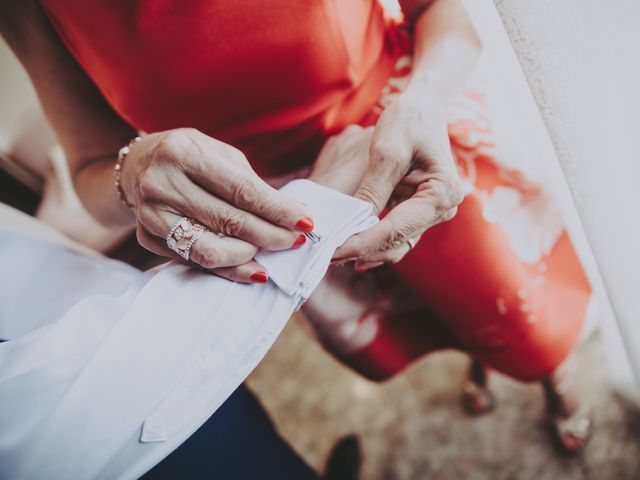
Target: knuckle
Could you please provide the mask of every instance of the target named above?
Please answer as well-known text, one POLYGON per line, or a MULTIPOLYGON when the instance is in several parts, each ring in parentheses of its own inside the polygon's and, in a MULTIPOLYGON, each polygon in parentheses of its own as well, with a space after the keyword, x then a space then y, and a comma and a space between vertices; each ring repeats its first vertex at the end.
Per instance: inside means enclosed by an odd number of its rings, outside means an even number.
POLYGON ((360 186, 357 193, 357 197, 374 205, 379 209, 382 209, 384 206, 384 201, 379 191, 375 186, 365 183, 360 186))
POLYGON ((430 187, 432 195, 435 201, 435 207, 436 211, 439 215, 443 215, 453 208, 459 205, 464 198, 464 192, 462 183, 455 175, 443 175, 435 181, 431 183, 430 187))
POLYGON ((389 259, 391 262, 394 257, 395 250, 404 245, 408 238, 412 238, 417 233, 417 226, 408 223, 401 226, 394 228, 386 239, 383 241, 380 250, 389 252, 389 259))
POLYGON ((403 162, 403 155, 396 145, 386 141, 375 141, 371 143, 370 152, 370 158, 377 163, 382 163, 391 167, 395 167, 401 165, 403 162))
POLYGON ((387 261, 391 263, 395 264, 401 261, 404 257, 406 253, 406 252, 395 251, 389 255, 387 261))
POLYGON ((452 178, 449 182, 449 193, 450 207, 453 208, 458 206, 463 201, 464 197, 464 190, 462 182, 458 177, 452 178))
POLYGON ((222 145, 224 149, 226 156, 230 159, 243 164, 249 164, 248 160, 244 153, 240 150, 228 144, 224 143, 222 145))
POLYGON ((383 241, 380 250, 385 251, 393 250, 399 247, 403 244, 405 240, 404 241, 405 236, 399 231, 395 231, 393 234, 383 241))
MULTIPOLYGON (((136 208, 137 215, 137 219, 140 225, 148 229, 155 224, 157 219, 157 215, 153 208, 147 205, 142 205, 136 208)), ((139 226, 136 233, 138 235, 143 235, 144 233, 139 226)))
POLYGON ((348 134, 354 134, 364 129, 363 128, 363 127, 357 124, 350 124, 346 126, 341 133, 348 134))
POLYGON ((305 215, 302 211, 298 210, 297 203, 284 203, 287 201, 282 201, 275 197, 274 198, 266 200, 262 209, 266 218, 272 223, 276 225, 292 225, 305 215))
POLYGON ((183 134, 182 135, 190 138, 194 138, 198 136, 203 135, 202 134, 198 129, 190 127, 182 127, 177 129, 173 131, 181 134, 183 134))
POLYGON ((147 170, 140 178, 138 184, 138 189, 142 199, 151 199, 156 200, 161 198, 165 195, 166 189, 165 189, 162 175, 152 170, 147 170))
POLYGON ((203 267, 203 268, 210 269, 216 268, 222 264, 223 256, 217 248, 204 244, 198 245, 196 244, 192 250, 191 255, 193 261, 203 267))
POLYGON ((180 129, 176 130, 173 130, 165 134, 159 141, 156 147, 156 151, 160 157, 172 157, 180 154, 185 147, 187 133, 180 129))
POLYGON ((192 152, 193 148, 197 141, 198 136, 202 134, 197 130, 192 128, 179 128, 167 132, 158 142, 154 151, 154 159, 159 162, 163 162, 167 161, 173 164, 177 159, 181 159, 189 157, 189 153, 192 152))
POLYGON ((232 207, 230 207, 223 211, 219 223, 219 232, 227 236, 236 237, 242 233, 245 227, 246 221, 246 215, 242 211, 232 207))
POLYGON ((351 238, 350 240, 353 256, 358 258, 365 257, 370 253, 370 249, 360 237, 356 235, 351 238))
POLYGON ((259 204, 259 195, 256 187, 248 178, 237 177, 232 183, 233 185, 231 191, 231 200, 233 204, 248 209, 253 209, 259 204))
POLYGON ((445 222, 452 220, 456 215, 458 211, 458 207, 453 207, 455 208, 450 209, 443 217, 442 221, 445 222))

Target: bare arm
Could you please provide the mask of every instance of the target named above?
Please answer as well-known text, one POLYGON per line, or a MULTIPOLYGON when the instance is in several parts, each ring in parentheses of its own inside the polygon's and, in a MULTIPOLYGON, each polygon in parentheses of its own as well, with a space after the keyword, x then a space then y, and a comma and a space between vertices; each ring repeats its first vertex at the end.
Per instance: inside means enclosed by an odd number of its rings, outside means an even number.
POLYGON ((474 69, 481 49, 481 42, 460 0, 400 0, 402 7, 414 29, 414 64, 408 90, 419 89, 423 96, 427 91, 436 93, 446 102, 462 88, 474 69))
POLYGON ((122 225, 135 223, 135 216, 119 202, 113 187, 113 168, 116 152, 135 135, 135 131, 116 115, 93 84, 64 47, 38 3, 33 0, 6 0, 0 3, 0 32, 26 69, 33 83, 42 106, 66 153, 78 193, 85 206, 104 225, 122 225))

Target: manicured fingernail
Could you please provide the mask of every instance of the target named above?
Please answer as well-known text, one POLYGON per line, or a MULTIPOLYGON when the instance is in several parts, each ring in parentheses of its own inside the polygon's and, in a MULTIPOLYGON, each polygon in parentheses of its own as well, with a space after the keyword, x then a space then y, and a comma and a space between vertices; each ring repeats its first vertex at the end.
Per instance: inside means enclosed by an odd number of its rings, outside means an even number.
POLYGON ((255 282, 256 283, 266 283, 268 280, 268 275, 266 272, 262 271, 255 271, 250 277, 251 281, 255 282))
POLYGON ((309 217, 305 217, 297 222, 296 224, 296 228, 301 231, 304 232, 308 233, 312 231, 314 229, 314 225, 313 220, 309 217))
POLYGON ((292 248, 298 248, 305 244, 306 240, 306 237, 303 235, 299 235, 296 239, 294 243, 292 244, 292 248))

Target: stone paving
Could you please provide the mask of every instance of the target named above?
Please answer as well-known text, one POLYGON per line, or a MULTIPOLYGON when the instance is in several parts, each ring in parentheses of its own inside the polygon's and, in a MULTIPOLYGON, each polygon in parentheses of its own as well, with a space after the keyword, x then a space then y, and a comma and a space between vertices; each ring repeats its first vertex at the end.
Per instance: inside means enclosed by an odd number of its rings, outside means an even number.
POLYGON ((250 387, 259 395, 281 432, 311 465, 321 471, 334 444, 348 434, 357 434, 364 459, 361 475, 363 480, 466 479, 507 479, 540 480, 579 479, 612 480, 640 479, 640 413, 612 394, 606 383, 604 364, 598 338, 593 338, 581 346, 571 360, 579 369, 578 381, 586 388, 588 402, 594 405, 595 433, 584 454, 577 458, 565 458, 554 452, 544 425, 542 391, 534 384, 521 384, 495 374, 492 381, 499 403, 496 411, 479 418, 469 418, 462 410, 458 397, 468 361, 461 353, 449 352, 435 354, 413 366, 409 370, 382 384, 368 382, 342 366, 320 348, 297 321, 292 320, 267 357, 249 380, 250 387))

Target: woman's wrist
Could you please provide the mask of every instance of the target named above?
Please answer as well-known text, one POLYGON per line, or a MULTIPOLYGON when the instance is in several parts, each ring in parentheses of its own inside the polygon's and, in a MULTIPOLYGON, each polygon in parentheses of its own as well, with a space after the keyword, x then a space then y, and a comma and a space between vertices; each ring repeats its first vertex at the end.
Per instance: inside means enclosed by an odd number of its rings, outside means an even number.
POLYGON ((414 111, 421 111, 430 118, 439 118, 445 121, 447 108, 450 98, 449 96, 435 88, 430 87, 425 84, 415 84, 409 86, 402 92, 398 96, 396 100, 399 106, 414 111))
POLYGON ((135 216, 132 210, 124 205, 120 200, 114 187, 114 157, 106 158, 102 160, 86 164, 74 172, 73 179, 75 189, 86 210, 100 223, 107 227, 121 227, 135 225, 135 216))
POLYGON ((142 140, 141 136, 136 136, 125 146, 120 149, 117 156, 117 160, 114 169, 114 186, 116 190, 116 193, 120 200, 127 208, 132 209, 134 206, 128 198, 122 185, 122 172, 124 165, 124 163, 131 149, 134 145, 142 140))
POLYGON ((428 73, 416 74, 411 77, 406 87, 401 95, 406 98, 410 98, 412 101, 420 103, 427 103, 434 106, 441 106, 445 107, 455 94, 450 84, 443 80, 439 80, 428 73))

